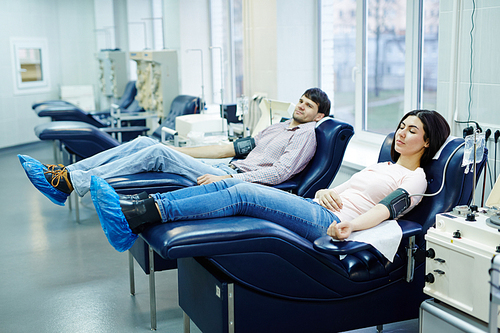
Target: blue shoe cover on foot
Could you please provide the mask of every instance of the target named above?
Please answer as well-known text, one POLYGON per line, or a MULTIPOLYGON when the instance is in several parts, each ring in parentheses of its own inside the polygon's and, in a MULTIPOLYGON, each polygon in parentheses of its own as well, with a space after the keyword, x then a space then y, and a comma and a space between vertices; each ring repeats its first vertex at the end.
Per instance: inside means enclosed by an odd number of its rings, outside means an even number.
POLYGON ((119 252, 123 252, 131 248, 138 236, 132 232, 126 219, 121 210, 118 193, 103 179, 92 175, 90 189, 92 200, 96 209, 103 230, 110 244, 119 252))
POLYGON ((39 161, 27 155, 21 155, 19 154, 17 155, 19 159, 21 164, 25 163, 26 162, 40 163, 41 164, 39 161))
POLYGON ((23 163, 21 163, 28 177, 32 183, 37 189, 54 203, 63 207, 67 198, 70 195, 57 189, 50 184, 45 177, 44 171, 47 170, 41 163, 33 159, 28 157, 31 160, 23 163))

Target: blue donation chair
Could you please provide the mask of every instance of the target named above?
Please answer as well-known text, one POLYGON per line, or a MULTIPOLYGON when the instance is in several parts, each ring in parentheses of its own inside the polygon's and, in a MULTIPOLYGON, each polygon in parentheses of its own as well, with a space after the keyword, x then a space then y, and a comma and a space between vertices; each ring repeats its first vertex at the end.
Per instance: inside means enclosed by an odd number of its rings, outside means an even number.
MULTIPOLYGON (((83 159, 94 155, 104 150, 118 146, 120 143, 108 134, 113 132, 136 131, 138 129, 133 127, 109 128, 99 128, 91 124, 85 122, 71 121, 58 121, 39 125, 35 127, 35 133, 40 140, 59 140, 64 146, 67 151, 76 156, 76 160, 83 159)), ((171 119, 179 115, 190 114, 194 113, 198 110, 200 99, 193 96, 183 95, 179 95, 172 101, 170 113, 160 127, 150 136, 160 140, 161 136, 161 128, 166 126, 172 129, 175 124, 171 119)))
MULTIPOLYGON (((111 118, 111 109, 94 112, 89 113, 74 105, 65 101, 52 100, 33 104, 32 107, 39 117, 50 117, 52 121, 76 121, 90 124, 98 128, 109 128, 113 122, 117 122, 111 118)), ((144 112, 135 99, 137 92, 135 81, 129 81, 126 86, 123 95, 116 103, 116 109, 123 114, 135 114, 144 112)), ((130 129, 125 131, 115 131, 109 133, 120 133, 123 142, 131 140, 141 134, 141 130, 134 131, 130 129)), ((145 119, 139 118, 132 120, 122 120, 120 123, 121 127, 143 126, 147 125, 145 119)))
MULTIPOLYGON (((94 113, 89 113, 70 103, 62 100, 50 100, 52 101, 38 102, 33 104, 32 109, 36 112, 39 117, 50 117, 52 121, 78 121, 90 124, 98 128, 102 128, 110 126, 109 122, 106 118, 110 116, 110 110, 106 110, 94 113)), ((130 112, 135 112, 140 110, 135 102, 134 103, 137 92, 135 81, 129 81, 126 86, 123 95, 117 103, 118 107, 125 112, 128 108, 132 106, 133 110, 131 108, 130 112)))
MULTIPOLYGON (((70 163, 92 156, 100 152, 120 145, 121 144, 108 133, 125 133, 130 132, 135 133, 139 131, 144 133, 150 128, 137 126, 106 128, 98 128, 88 123, 75 121, 56 121, 39 125, 35 127, 35 133, 40 140, 49 140, 53 141, 58 140, 62 148, 70 154, 70 163)), ((162 124, 151 136, 159 140, 161 136, 161 128, 176 123, 168 119, 184 114, 191 114, 199 110, 200 98, 186 95, 179 95, 172 101, 170 113, 162 124)), ((162 182, 162 186, 167 190, 174 190, 182 187, 191 186, 193 183, 182 177, 169 173, 170 177, 165 177, 162 182)), ((78 199, 75 197, 76 218, 79 222, 79 210, 78 199)), ((71 210, 71 199, 68 206, 71 210)))
MULTIPOLYGON (((291 179, 274 187, 291 192, 303 197, 312 198, 317 190, 324 188, 328 188, 333 181, 341 165, 347 145, 354 133, 353 127, 348 123, 329 117, 317 125, 316 130, 317 149, 315 155, 304 170, 291 179)), ((129 251, 130 287, 131 294, 135 294, 134 279, 134 258, 146 274, 149 274, 151 311, 151 328, 156 329, 155 283, 154 272, 176 268, 178 262, 165 257, 161 257, 151 249, 143 238, 139 237, 129 251)), ((166 192, 175 189, 175 182, 164 184, 166 180, 173 181, 170 177, 166 178, 165 173, 153 173, 152 172, 107 179, 108 183, 120 194, 132 194, 144 191, 149 193, 166 192)))
MULTIPOLYGON (((419 205, 398 221, 403 231, 403 238, 392 263, 370 245, 357 242, 332 242, 328 236, 321 237, 313 243, 274 223, 262 219, 240 216, 159 224, 144 231, 140 236, 149 246, 150 250, 165 260, 177 259, 179 304, 184 311, 203 332, 337 332, 417 318, 420 304, 426 297, 423 293, 425 271, 423 258, 417 254, 425 250, 424 233, 433 225, 436 214, 449 211, 456 206, 470 203, 473 185, 472 172, 465 174, 462 165, 463 139, 455 139, 446 145, 439 158, 424 168, 428 182, 427 193, 434 193, 440 188, 447 160, 451 157, 446 173, 446 181, 441 192, 436 196, 424 197, 419 205)), ((379 161, 390 161, 391 133, 381 148, 379 161)), ((478 165, 479 174, 487 157, 485 150, 484 158, 478 165)))

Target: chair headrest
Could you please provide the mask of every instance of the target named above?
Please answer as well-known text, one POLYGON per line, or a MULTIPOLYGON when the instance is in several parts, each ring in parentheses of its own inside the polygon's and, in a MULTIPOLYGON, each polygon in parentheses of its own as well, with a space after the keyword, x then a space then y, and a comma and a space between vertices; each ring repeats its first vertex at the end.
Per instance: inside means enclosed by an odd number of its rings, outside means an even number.
POLYGON ((292 179, 299 182, 296 193, 300 196, 312 198, 318 189, 329 187, 340 167, 348 143, 354 133, 353 127, 349 124, 341 120, 329 117, 320 122, 316 129, 316 138, 317 142, 316 153, 305 169, 292 179))

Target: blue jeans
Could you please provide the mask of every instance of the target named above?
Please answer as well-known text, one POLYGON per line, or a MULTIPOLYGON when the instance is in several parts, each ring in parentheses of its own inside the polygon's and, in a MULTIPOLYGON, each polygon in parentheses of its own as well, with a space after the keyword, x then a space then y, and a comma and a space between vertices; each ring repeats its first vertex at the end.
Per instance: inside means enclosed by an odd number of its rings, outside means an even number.
POLYGON ((92 175, 98 176, 104 179, 152 171, 173 173, 183 176, 196 183, 197 178, 205 174, 222 175, 233 174, 237 173, 225 163, 211 165, 170 148, 165 145, 147 137, 139 137, 131 141, 120 145, 68 166, 71 182, 77 194, 81 196, 85 195, 89 191, 90 185, 90 179, 92 175))
POLYGON ((235 179, 227 179, 212 184, 187 188, 167 193, 158 193, 153 196, 160 210, 163 222, 186 220, 201 219, 242 215, 265 219, 278 224, 294 232, 311 241, 325 235, 328 227, 333 222, 339 222, 337 216, 332 212, 311 200, 307 199, 267 186, 250 183, 235 179))

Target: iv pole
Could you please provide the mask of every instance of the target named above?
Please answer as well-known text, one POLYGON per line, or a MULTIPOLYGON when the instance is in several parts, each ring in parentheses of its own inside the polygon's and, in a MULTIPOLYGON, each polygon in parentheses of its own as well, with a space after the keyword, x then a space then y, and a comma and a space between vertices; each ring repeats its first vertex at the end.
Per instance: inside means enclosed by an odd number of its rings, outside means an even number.
POLYGON ((224 92, 224 84, 223 65, 223 53, 222 47, 216 46, 212 46, 208 47, 212 50, 215 49, 219 49, 220 51, 220 57, 221 77, 221 103, 220 110, 222 121, 222 133, 224 130, 224 106, 223 102, 224 92))
POLYGON ((203 53, 202 49, 187 49, 186 52, 195 51, 199 51, 201 55, 201 84, 202 94, 200 106, 200 113, 202 113, 202 109, 204 106, 205 99, 204 88, 204 81, 203 66, 203 53))

